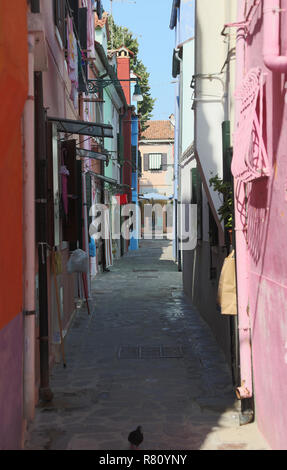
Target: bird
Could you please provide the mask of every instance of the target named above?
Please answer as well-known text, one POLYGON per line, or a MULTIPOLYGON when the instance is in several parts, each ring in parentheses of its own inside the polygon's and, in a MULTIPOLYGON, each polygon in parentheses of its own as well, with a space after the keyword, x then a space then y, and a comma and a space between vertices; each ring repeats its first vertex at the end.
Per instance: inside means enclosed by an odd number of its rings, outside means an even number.
POLYGON ((131 449, 137 449, 143 441, 143 435, 141 426, 138 426, 135 431, 130 432, 129 436, 128 437, 128 441, 129 441, 131 445, 131 449))

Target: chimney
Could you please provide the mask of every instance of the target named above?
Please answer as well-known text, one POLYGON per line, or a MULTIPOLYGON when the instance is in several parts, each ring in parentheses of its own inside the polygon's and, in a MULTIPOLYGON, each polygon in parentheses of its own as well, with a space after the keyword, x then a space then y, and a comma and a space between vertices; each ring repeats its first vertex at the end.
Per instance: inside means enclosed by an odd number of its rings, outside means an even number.
POLYGON ((134 55, 129 49, 124 46, 123 46, 116 51, 117 57, 117 74, 118 78, 121 83, 126 99, 128 105, 130 106, 131 102, 130 89, 130 83, 132 82, 126 81, 120 81, 123 80, 129 80, 130 78, 130 60, 133 55, 134 55))

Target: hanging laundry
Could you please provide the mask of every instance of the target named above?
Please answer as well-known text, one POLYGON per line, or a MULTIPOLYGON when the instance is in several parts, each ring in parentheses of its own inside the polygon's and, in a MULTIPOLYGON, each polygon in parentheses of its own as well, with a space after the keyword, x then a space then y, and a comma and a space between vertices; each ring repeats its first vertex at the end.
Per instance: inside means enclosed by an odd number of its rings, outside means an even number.
POLYGON ((67 57, 69 77, 71 81, 71 90, 70 97, 74 104, 75 109, 78 109, 78 54, 77 41, 73 29, 73 24, 72 20, 68 15, 67 22, 67 43, 68 57, 67 57))
POLYGON ((120 205, 124 205, 128 203, 127 195, 126 193, 124 194, 118 194, 115 196, 118 204, 120 205))
POLYGON ((92 52, 94 45, 94 39, 95 41, 94 34, 94 16, 93 12, 94 4, 94 0, 88 0, 87 3, 88 12, 87 37, 87 47, 90 52, 92 52))
POLYGON ((90 241, 89 246, 90 266, 90 273, 91 279, 94 279, 95 278, 97 273, 98 273, 97 261, 97 249, 96 244, 94 238, 91 238, 90 241))

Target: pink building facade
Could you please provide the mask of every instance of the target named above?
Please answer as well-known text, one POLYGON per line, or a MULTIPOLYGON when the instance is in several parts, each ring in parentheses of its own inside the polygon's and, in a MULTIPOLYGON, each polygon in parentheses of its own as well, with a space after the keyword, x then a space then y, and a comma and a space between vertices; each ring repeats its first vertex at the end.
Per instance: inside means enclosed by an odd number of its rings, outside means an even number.
POLYGON ((17 3, 19 18, 14 20, 14 6, 3 5, 0 24, 0 58, 5 66, 0 69, 0 82, 6 93, 1 114, 1 126, 4 144, 1 162, 1 210, 5 223, 1 232, 2 251, 0 255, 2 268, 2 305, 0 328, 0 346, 2 365, 0 372, 0 450, 23 449, 26 431, 34 418, 36 404, 41 400, 50 401, 53 396, 49 381, 50 373, 55 361, 65 363, 64 351, 61 346, 79 307, 87 297, 90 276, 67 272, 67 263, 72 252, 79 247, 89 253, 89 223, 87 205, 87 174, 95 169, 88 152, 101 148, 105 138, 113 138, 112 125, 105 125, 97 116, 98 107, 103 103, 98 94, 89 91, 89 81, 97 77, 98 73, 95 63, 98 59, 95 49, 94 8, 101 9, 101 2, 92 0, 32 0, 17 3), (12 201, 7 205, 8 196, 12 201))
POLYGON ((139 145, 139 149, 141 157, 141 174, 139 180, 139 198, 141 205, 141 217, 142 233, 151 231, 147 221, 149 212, 147 211, 145 216, 145 205, 160 205, 163 209, 163 214, 157 214, 153 223, 153 227, 164 232, 172 232, 172 220, 170 209, 172 209, 174 188, 173 189, 174 173, 174 127, 171 120, 155 121, 147 122, 148 128, 142 133, 139 145))
POLYGON ((287 0, 239 0, 237 23, 229 26, 237 29, 237 65, 236 120, 234 132, 234 154, 232 164, 235 188, 235 218, 237 265, 239 327, 241 374, 241 385, 237 391, 239 399, 254 397, 256 420, 261 431, 273 449, 287 449, 287 412, 284 402, 287 392, 287 317, 286 313, 287 297, 287 162, 286 158, 287 138, 286 74, 287 70, 287 57, 282 55, 287 47, 287 0))
POLYGON ((141 172, 141 177, 139 181, 139 191, 141 195, 145 195, 149 193, 155 193, 172 198, 173 194, 173 179, 174 147, 174 126, 169 119, 164 121, 149 121, 147 129, 142 133, 139 147, 142 159, 141 172), (155 158, 155 161, 151 160, 155 158))

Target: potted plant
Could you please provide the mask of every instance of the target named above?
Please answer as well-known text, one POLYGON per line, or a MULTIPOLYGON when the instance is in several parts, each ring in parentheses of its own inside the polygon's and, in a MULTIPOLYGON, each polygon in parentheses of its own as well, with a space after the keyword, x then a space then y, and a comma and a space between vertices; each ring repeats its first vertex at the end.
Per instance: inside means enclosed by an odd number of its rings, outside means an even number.
POLYGON ((213 189, 215 191, 219 193, 222 203, 222 204, 218 210, 218 213, 220 217, 220 222, 224 220, 224 225, 228 232, 230 237, 230 243, 232 243, 233 216, 234 211, 233 198, 233 192, 232 183, 228 181, 224 182, 218 175, 216 175, 209 179, 209 184, 213 189))

